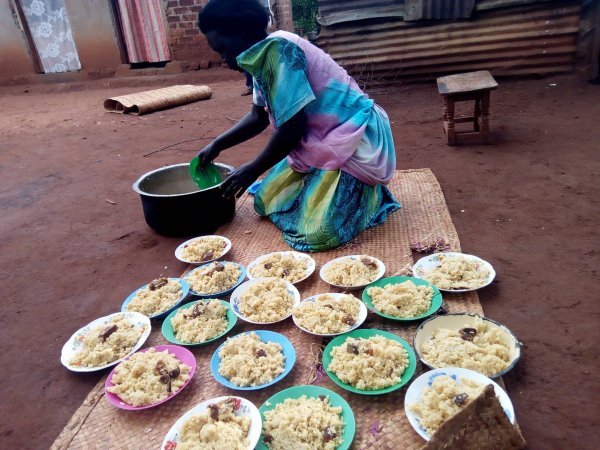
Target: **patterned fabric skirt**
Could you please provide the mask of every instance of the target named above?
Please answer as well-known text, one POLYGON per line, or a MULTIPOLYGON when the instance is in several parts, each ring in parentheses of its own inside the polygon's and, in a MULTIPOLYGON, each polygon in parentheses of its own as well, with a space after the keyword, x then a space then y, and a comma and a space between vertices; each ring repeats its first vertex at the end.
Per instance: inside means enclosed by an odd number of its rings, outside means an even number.
POLYGON ((297 251, 318 252, 335 248, 348 242, 364 230, 383 223, 389 214, 400 208, 388 189, 381 185, 373 186, 365 184, 346 172, 338 170, 333 171, 314 169, 307 173, 294 172, 289 166, 285 158, 269 172, 256 191, 254 204, 256 212, 262 216, 267 216, 282 232, 284 240, 297 251))

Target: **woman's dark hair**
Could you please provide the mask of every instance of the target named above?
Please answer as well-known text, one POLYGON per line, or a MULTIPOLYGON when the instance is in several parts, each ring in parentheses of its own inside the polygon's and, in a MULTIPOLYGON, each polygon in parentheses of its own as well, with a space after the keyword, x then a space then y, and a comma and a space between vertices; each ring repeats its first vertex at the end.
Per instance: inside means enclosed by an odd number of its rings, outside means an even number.
POLYGON ((198 20, 198 25, 202 33, 206 34, 211 31, 216 31, 225 35, 238 35, 243 34, 253 38, 263 38, 269 22, 269 15, 258 0, 209 0, 208 2, 199 13, 198 20))

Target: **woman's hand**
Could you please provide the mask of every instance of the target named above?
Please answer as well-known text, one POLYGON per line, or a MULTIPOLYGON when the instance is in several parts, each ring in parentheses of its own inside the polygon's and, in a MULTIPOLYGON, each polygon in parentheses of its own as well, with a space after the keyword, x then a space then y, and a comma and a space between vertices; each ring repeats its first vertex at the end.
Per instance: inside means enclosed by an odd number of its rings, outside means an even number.
POLYGON ((265 148, 254 160, 239 167, 222 185, 223 196, 227 198, 240 197, 249 186, 264 172, 275 165, 284 158, 297 146, 305 132, 307 120, 303 109, 275 130, 265 148))
POLYGON ((248 140, 264 131, 269 123, 268 115, 263 108, 253 105, 252 110, 239 120, 240 121, 227 131, 219 136, 204 148, 198 152, 199 163, 199 167, 204 168, 208 164, 218 157, 221 152, 232 147, 248 140))
POLYGON ((199 151, 197 155, 199 159, 199 167, 203 168, 219 156, 220 151, 217 147, 213 141, 209 144, 199 151))
POLYGON ((258 177, 260 173, 252 163, 248 163, 241 166, 230 175, 223 183, 221 187, 224 197, 229 198, 235 197, 239 198, 245 191, 258 177))

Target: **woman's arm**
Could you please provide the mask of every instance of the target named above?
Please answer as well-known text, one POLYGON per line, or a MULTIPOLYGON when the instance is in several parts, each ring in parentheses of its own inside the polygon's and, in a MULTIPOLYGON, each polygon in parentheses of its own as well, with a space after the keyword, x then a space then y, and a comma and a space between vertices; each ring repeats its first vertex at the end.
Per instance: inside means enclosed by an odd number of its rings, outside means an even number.
POLYGON ((275 165, 290 153, 297 145, 305 134, 307 123, 306 115, 303 109, 275 130, 265 148, 254 160, 239 167, 222 185, 223 193, 224 197, 241 196, 244 192, 261 174, 275 165))
POLYGON ((214 160, 222 151, 246 141, 254 137, 264 131, 269 124, 268 115, 264 108, 253 104, 251 111, 246 114, 238 123, 215 139, 198 153, 198 157, 200 162, 200 168, 214 160))

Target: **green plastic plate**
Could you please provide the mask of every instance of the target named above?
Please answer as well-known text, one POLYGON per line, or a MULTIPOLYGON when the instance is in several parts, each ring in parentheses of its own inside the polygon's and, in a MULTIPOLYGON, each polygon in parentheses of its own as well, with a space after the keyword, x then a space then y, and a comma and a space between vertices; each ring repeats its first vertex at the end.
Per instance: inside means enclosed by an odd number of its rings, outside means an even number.
POLYGON ((190 174, 193 180, 201 190, 212 187, 222 182, 222 176, 220 171, 214 164, 210 163, 203 168, 199 167, 199 161, 198 157, 194 157, 190 163, 190 174))
POLYGON ((199 343, 188 343, 182 342, 177 339, 172 325, 171 320, 177 313, 181 309, 188 309, 193 307, 197 303, 210 301, 207 299, 205 300, 200 300, 188 303, 178 308, 168 315, 164 321, 161 330, 163 335, 169 342, 183 346, 196 347, 208 345, 222 337, 230 331, 234 327, 237 322, 237 317, 233 312, 228 301, 216 300, 223 304, 227 309, 226 317, 228 325, 225 331, 212 339, 199 343))
POLYGON ((376 395, 385 394, 396 390, 408 383, 414 374, 416 369, 416 356, 411 346, 405 341, 397 335, 387 332, 375 329, 357 329, 333 339, 326 347, 323 352, 322 362, 324 369, 333 382, 345 389, 354 393, 366 395, 376 395), (349 338, 369 338, 378 335, 393 340, 401 344, 407 350, 409 362, 408 365, 402 374, 400 382, 386 388, 375 390, 361 390, 343 382, 333 373, 329 369, 332 359, 331 352, 333 348, 342 345, 349 338))
MULTIPOLYGON (((265 422, 264 413, 275 408, 277 404, 283 403, 287 399, 295 399, 300 398, 303 394, 310 398, 317 398, 321 395, 329 396, 329 403, 333 406, 342 408, 342 415, 344 426, 342 437, 343 441, 335 450, 347 450, 350 446, 353 440, 356 429, 356 425, 354 415, 348 403, 338 394, 328 389, 318 386, 304 385, 289 388, 281 391, 269 398, 259 409, 263 422, 265 422)), ((254 450, 269 450, 263 440, 263 434, 254 450)))
POLYGON ((378 315, 391 320, 400 321, 413 321, 423 319, 432 315, 442 306, 442 295, 438 288, 424 280, 418 278, 402 276, 394 276, 392 277, 384 278, 376 281, 368 285, 364 290, 362 296, 362 300, 368 308, 378 315), (422 285, 432 287, 434 295, 433 294, 431 306, 425 313, 414 317, 399 317, 385 314, 377 309, 373 304, 371 296, 367 292, 370 287, 383 287, 389 284, 399 284, 407 281, 411 281, 416 285, 422 285))

